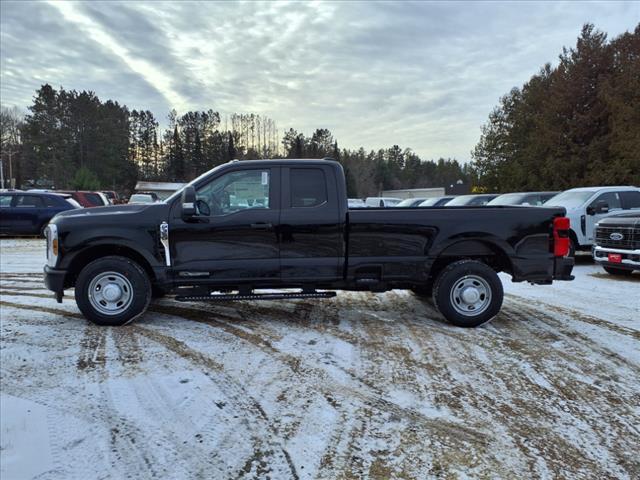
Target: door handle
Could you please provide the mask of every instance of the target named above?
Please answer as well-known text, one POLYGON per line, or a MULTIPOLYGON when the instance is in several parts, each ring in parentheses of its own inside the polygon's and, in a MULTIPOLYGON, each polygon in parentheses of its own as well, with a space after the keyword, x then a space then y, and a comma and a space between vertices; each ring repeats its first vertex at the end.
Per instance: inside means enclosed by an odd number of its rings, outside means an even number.
POLYGON ((251 228, 259 230, 267 230, 272 228, 274 226, 270 223, 261 222, 259 223, 253 223, 249 226, 251 226, 251 228))

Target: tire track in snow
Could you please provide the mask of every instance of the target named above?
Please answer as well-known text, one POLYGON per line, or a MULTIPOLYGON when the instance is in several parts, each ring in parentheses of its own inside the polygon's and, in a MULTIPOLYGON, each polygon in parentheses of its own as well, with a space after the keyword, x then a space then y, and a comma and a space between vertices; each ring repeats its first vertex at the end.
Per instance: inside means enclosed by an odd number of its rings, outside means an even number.
MULTIPOLYGON (((533 300, 511 294, 507 295, 516 303, 525 306, 531 310, 531 304, 538 305, 546 311, 550 310, 571 318, 574 320, 586 323, 607 329, 619 334, 630 337, 640 341, 640 331, 636 330, 593 316, 585 314, 569 308, 555 305, 551 305, 545 302, 537 300, 533 300)), ((637 313, 640 315, 640 311, 637 313)))
POLYGON ((164 307, 155 311, 218 327, 222 326, 223 330, 244 340, 274 356, 288 366, 294 374, 313 385, 323 387, 321 393, 330 395, 341 392, 347 396, 354 396, 364 401, 369 402, 381 411, 388 411, 402 417, 405 417, 428 428, 443 435, 454 435, 463 441, 484 443, 484 435, 470 428, 450 422, 431 419, 414 410, 402 407, 380 396, 380 392, 376 390, 372 391, 375 387, 371 385, 363 385, 359 388, 337 383, 323 370, 307 365, 306 358, 296 357, 279 350, 269 343, 256 336, 215 319, 203 318, 203 314, 208 314, 204 310, 175 307, 166 309, 164 307))
MULTIPOLYGON (((190 347, 186 343, 161 333, 150 328, 137 326, 139 333, 159 343, 183 358, 198 366, 216 371, 224 380, 216 384, 230 402, 231 400, 240 411, 251 412, 250 416, 244 417, 250 429, 255 434, 263 433, 269 440, 270 449, 258 451, 254 449, 255 457, 264 460, 264 456, 268 453, 277 460, 277 451, 281 452, 287 465, 292 478, 298 479, 298 475, 290 456, 281 440, 279 440, 279 433, 258 401, 254 398, 234 379, 223 372, 223 366, 208 356, 190 347)), ((271 466, 277 466, 277 462, 271 462, 271 466)))

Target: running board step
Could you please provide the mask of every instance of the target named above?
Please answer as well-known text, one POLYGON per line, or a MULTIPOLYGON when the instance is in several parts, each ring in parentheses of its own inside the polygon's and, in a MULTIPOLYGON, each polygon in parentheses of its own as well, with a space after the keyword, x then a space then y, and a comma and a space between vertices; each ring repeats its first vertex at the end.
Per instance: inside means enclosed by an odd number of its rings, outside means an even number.
POLYGON ((175 299, 182 302, 196 301, 219 302, 250 300, 271 300, 292 299, 315 298, 332 298, 336 296, 336 292, 329 291, 327 292, 307 292, 285 293, 240 294, 224 294, 202 295, 192 295, 176 296, 175 299))

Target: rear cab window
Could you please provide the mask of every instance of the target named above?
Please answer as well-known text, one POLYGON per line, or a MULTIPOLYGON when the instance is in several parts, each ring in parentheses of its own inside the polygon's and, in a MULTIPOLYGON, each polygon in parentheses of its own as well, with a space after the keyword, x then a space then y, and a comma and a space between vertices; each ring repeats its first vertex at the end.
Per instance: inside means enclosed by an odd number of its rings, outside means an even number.
POLYGON ((624 209, 631 209, 640 208, 640 191, 625 191, 620 193, 622 200, 624 209))
POLYGON ((290 172, 291 208, 302 208, 317 207, 326 204, 328 200, 327 185, 324 170, 317 168, 291 168, 290 172))

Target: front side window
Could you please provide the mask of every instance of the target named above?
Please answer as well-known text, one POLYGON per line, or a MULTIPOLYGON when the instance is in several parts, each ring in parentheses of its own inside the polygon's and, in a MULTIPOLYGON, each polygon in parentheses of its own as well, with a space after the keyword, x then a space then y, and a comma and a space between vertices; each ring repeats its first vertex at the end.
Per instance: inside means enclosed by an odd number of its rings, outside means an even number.
POLYGON ((295 208, 306 207, 317 207, 327 202, 327 193, 325 176, 322 169, 310 168, 291 168, 290 173, 291 199, 291 206, 295 208))
POLYGON ((232 172, 223 175, 202 186, 196 190, 197 203, 196 207, 200 215, 224 215, 237 212, 242 210, 259 208, 264 209, 270 208, 269 202, 270 190, 270 169, 257 169, 232 172))
POLYGON ((10 207, 12 198, 12 195, 1 195, 0 198, 0 208, 6 207, 10 207))
POLYGON ((595 208, 599 204, 603 202, 608 205, 609 210, 617 209, 621 209, 621 203, 619 193, 615 192, 608 192, 602 194, 595 199, 590 205, 590 207, 595 208))
POLYGON ((31 195, 19 195, 17 199, 16 206, 24 208, 40 208, 44 207, 44 203, 40 197, 31 195))

